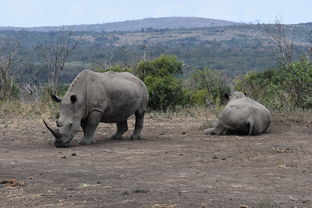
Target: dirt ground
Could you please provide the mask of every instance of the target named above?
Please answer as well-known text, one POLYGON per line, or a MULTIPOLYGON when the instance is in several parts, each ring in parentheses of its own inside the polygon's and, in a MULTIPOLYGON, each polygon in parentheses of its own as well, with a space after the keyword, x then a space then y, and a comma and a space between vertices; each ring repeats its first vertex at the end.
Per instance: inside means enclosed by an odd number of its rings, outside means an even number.
POLYGON ((133 129, 133 121, 130 121, 130 129, 123 140, 110 140, 109 136, 115 131, 115 124, 100 124, 97 130, 95 145, 83 146, 77 144, 82 135, 78 134, 73 141, 70 148, 60 149, 54 147, 52 136, 44 126, 40 118, 32 119, 8 119, 0 118, 0 181, 4 182, 10 179, 16 179, 17 184, 0 184, 0 207, 108 207, 117 208, 121 207, 140 208, 189 208, 194 207, 201 208, 280 207, 284 208, 297 207, 312 207, 312 126, 301 123, 272 123, 268 133, 257 136, 206 136, 200 128, 204 121, 192 118, 176 119, 146 119, 142 140, 129 141, 129 136, 133 129))

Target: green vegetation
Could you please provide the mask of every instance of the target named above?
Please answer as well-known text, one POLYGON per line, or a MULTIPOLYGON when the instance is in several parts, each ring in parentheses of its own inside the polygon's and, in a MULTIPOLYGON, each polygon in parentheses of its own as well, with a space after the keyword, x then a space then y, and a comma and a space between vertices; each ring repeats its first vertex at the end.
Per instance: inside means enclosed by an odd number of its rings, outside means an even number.
MULTIPOLYGON (((263 33, 263 29, 261 25, 232 25, 234 26, 203 28, 197 29, 169 29, 148 31, 124 32, 75 32, 72 38, 77 40, 81 38, 77 47, 70 54, 61 76, 60 82, 69 83, 77 73, 84 68, 97 69, 94 63, 107 64, 106 68, 118 65, 130 68, 136 68, 138 63, 144 59, 149 61, 158 57, 162 54, 174 54, 178 60, 183 61, 183 77, 186 78, 195 70, 207 67, 211 69, 224 71, 224 73, 232 78, 250 71, 262 71, 269 68, 277 68, 276 60, 272 58, 273 52, 273 45, 268 37, 263 33)), ((38 46, 45 45, 49 46, 55 44, 53 39, 57 38, 57 32, 0 31, 0 42, 5 41, 20 41, 20 51, 19 55, 23 58, 23 63, 15 67, 14 72, 16 81, 19 83, 27 81, 35 83, 37 78, 42 84, 48 82, 48 77, 49 73, 46 66, 43 63, 40 50, 38 46)), ((288 25, 290 36, 294 42, 294 50, 296 58, 302 56, 306 46, 309 42, 308 34, 312 27, 308 25, 288 25)))
POLYGON ((176 106, 185 104, 186 100, 187 99, 183 90, 182 81, 172 75, 182 74, 182 63, 177 60, 175 56, 171 55, 161 55, 160 57, 151 61, 146 61, 140 62, 136 71, 136 75, 145 83, 148 89, 150 98, 149 101, 149 107, 154 110, 158 110, 165 111, 170 108, 175 108, 176 106))
POLYGON ((230 87, 226 77, 221 71, 217 71, 206 68, 204 69, 198 70, 192 73, 189 78, 188 80, 188 84, 191 89, 192 89, 192 93, 194 96, 192 97, 195 104, 204 104, 213 103, 217 105, 219 105, 224 104, 227 100, 225 99, 226 95, 230 95, 230 87), (206 98, 206 100, 200 100, 200 98, 206 98))
POLYGON ((306 59, 303 58, 298 61, 295 61, 286 67, 281 68, 277 70, 269 70, 262 72, 250 72, 245 75, 240 79, 236 80, 234 88, 236 90, 246 92, 249 96, 262 103, 271 109, 280 110, 308 109, 312 107, 312 64, 308 63, 306 59))
MULTIPOLYGON (((56 78, 60 83, 57 95, 63 96, 75 75, 85 68, 100 72, 113 71, 120 72, 127 71, 133 73, 144 81, 148 89, 150 97, 149 109, 165 113, 187 108, 209 106, 222 106, 227 102, 226 95, 230 93, 231 89, 242 91, 272 110, 282 111, 305 110, 312 108, 312 67, 310 61, 302 57, 312 44, 308 34, 312 29, 312 25, 291 25, 285 26, 289 36, 291 40, 293 57, 288 65, 278 67, 276 58, 272 58, 276 47, 263 32, 263 25, 232 25, 234 26, 193 29, 179 29, 143 30, 132 32, 75 32, 70 38, 80 41, 76 48, 70 53, 62 71, 56 78)), ((0 49, 4 48, 2 42, 13 43, 17 39, 19 43, 15 54, 16 64, 9 69, 0 83, 0 96, 2 109, 7 109, 10 105, 6 103, 8 99, 13 102, 26 101, 45 104, 51 107, 48 101, 51 90, 47 84, 51 81, 51 73, 42 59, 42 46, 54 46, 57 32, 0 31, 0 49)), ((5 57, 6 51, 2 50, 1 56, 5 57)))

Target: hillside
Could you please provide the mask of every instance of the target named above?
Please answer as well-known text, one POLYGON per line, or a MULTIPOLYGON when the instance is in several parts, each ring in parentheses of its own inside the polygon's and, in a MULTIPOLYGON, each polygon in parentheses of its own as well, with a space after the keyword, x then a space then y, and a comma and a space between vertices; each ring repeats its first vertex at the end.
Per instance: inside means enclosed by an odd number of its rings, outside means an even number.
MULTIPOLYGON (((155 58, 162 54, 171 54, 176 55, 179 61, 183 62, 184 77, 186 77, 192 72, 201 68, 207 67, 212 69, 225 71, 227 75, 234 77, 245 73, 249 71, 260 71, 271 68, 276 68, 277 64, 273 52, 274 48, 270 39, 265 35, 264 29, 267 25, 237 24, 232 25, 195 28, 163 29, 150 28, 145 30, 129 31, 100 32, 92 31, 75 31, 73 38, 80 39, 79 47, 75 49, 69 57, 68 62, 62 75, 62 82, 70 82, 75 75, 84 68, 88 68, 95 69, 101 66, 110 66, 118 64, 125 66, 135 67, 142 60, 145 53, 147 61, 155 58)), ((55 39, 57 32, 25 31, 20 31, 4 30, 0 32, 0 42, 15 42, 17 38, 21 44, 21 48, 20 55, 22 56, 23 62, 16 67, 14 75, 18 82, 32 81, 34 78, 43 82, 47 81, 48 73, 46 68, 43 63, 38 50, 38 46, 46 43, 51 44, 55 39)), ((287 36, 293 41, 296 58, 303 55, 306 48, 311 46, 308 34, 312 29, 312 25, 308 24, 300 24, 296 25, 286 25, 287 36)), ((153 19, 146 19, 150 26, 153 19)), ((172 26, 163 24, 163 28, 168 28, 172 26)))
MULTIPOLYGON (((70 28, 74 27, 74 31, 87 31, 100 32, 104 31, 108 32, 117 31, 136 31, 156 29, 158 30, 165 29, 178 29, 185 28, 183 29, 202 28, 224 26, 237 25, 241 23, 238 23, 221 20, 207 18, 189 17, 165 17, 163 18, 147 18, 139 20, 133 20, 118 22, 98 24, 79 25, 75 25, 65 26, 65 28, 70 28)), ((52 31, 58 31, 63 27, 32 27, 28 28, 18 27, 0 27, 0 30, 29 31, 49 32, 52 31)))

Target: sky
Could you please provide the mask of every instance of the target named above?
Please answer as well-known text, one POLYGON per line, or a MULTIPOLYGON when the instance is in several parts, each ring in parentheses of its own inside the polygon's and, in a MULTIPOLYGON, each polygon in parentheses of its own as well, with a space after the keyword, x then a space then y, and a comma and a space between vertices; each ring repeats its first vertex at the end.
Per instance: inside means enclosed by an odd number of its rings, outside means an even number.
POLYGON ((193 17, 202 17, 248 23, 274 23, 276 18, 281 19, 283 23, 288 24, 308 22, 312 22, 312 0, 152 0, 56 0, 0 0, 0 26, 34 27, 39 26, 54 26, 84 24, 92 24, 114 22, 155 17, 170 17, 174 16, 193 17))

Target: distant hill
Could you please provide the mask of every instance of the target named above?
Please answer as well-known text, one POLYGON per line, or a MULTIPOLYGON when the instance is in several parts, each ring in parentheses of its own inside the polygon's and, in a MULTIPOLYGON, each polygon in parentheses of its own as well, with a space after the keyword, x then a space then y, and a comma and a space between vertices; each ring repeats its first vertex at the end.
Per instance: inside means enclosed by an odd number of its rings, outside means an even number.
MULTIPOLYGON (((74 31, 102 32, 103 31, 109 32, 116 31, 140 31, 146 30, 177 29, 190 29, 201 28, 214 27, 225 26, 240 25, 241 23, 234 22, 222 20, 208 18, 190 17, 165 17, 161 18, 147 18, 139 20, 133 20, 118 22, 98 24, 72 25, 64 26, 71 29, 74 25, 74 31)), ((47 32, 60 30, 61 26, 48 26, 46 27, 0 27, 0 30, 29 31, 47 32)))
MULTIPOLYGON (((93 69, 117 65, 135 68, 142 59, 151 60, 163 54, 174 54, 183 64, 184 77, 199 69, 207 67, 212 69, 224 71, 228 75, 232 77, 239 76, 249 71, 260 71, 277 68, 276 57, 274 57, 274 45, 264 31, 268 25, 258 24, 241 24, 233 22, 201 18, 168 17, 170 18, 151 18, 147 19, 94 25, 79 25, 75 27, 75 31, 72 38, 80 41, 79 45, 70 55, 61 78, 61 82, 70 82, 76 74, 85 68, 93 69)), ((15 68, 14 76, 18 82, 38 80, 43 83, 47 81, 49 72, 43 63, 38 46, 45 44, 53 44, 61 27, 40 27, 36 28, 7 28, 0 31, 0 43, 6 43, 20 41, 20 55, 23 62, 15 68)), ((311 45, 309 34, 312 29, 312 23, 303 23, 305 24, 285 25, 285 30, 289 39, 293 42, 293 50, 296 59, 303 55, 311 45)))

